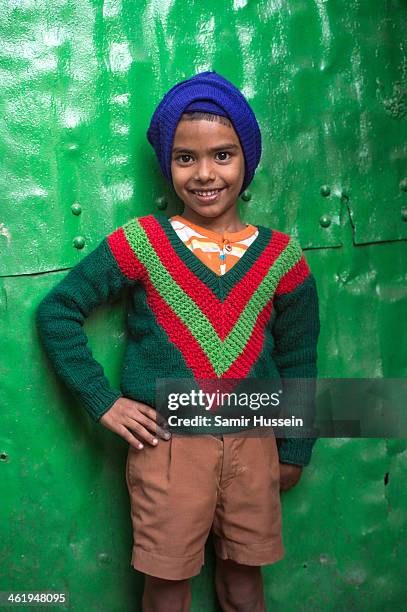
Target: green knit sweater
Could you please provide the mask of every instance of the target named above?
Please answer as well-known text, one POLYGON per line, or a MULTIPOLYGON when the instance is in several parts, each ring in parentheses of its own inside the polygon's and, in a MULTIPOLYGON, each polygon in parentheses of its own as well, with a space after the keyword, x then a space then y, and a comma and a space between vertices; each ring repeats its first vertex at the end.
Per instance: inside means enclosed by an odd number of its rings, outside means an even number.
MULTIPOLYGON (((217 275, 189 250, 164 214, 151 214, 134 218, 102 240, 42 301, 37 312, 37 324, 46 351, 57 373, 74 393, 95 423, 122 396, 156 407, 156 378, 240 379, 245 378, 316 378, 317 344, 320 328, 316 283, 297 240, 282 232, 257 225, 259 234, 235 265, 222 276, 217 275), (130 288, 128 316, 128 338, 120 390, 112 388, 100 364, 94 359, 83 330, 84 320, 94 308, 119 292, 125 285, 130 288)), ((307 465, 310 459, 315 438, 299 439, 284 439, 279 447, 280 462, 307 465)))

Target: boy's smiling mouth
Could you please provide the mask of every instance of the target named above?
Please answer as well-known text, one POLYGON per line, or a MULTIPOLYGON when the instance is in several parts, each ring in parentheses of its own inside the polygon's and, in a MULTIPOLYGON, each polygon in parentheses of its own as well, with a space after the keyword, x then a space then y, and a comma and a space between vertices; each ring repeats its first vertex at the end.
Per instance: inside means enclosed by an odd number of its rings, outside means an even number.
POLYGON ((205 201, 211 201, 215 200, 218 196, 225 188, 224 186, 223 188, 207 189, 199 189, 189 190, 192 194, 200 200, 205 201))

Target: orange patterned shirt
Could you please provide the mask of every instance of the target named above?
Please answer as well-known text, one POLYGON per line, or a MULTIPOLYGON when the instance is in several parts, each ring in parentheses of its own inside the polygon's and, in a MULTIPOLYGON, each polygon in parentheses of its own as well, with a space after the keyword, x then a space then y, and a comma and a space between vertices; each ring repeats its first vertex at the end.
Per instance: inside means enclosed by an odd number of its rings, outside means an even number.
POLYGON ((233 267, 233 266, 245 252, 248 247, 256 238, 258 234, 258 229, 254 226, 249 224, 242 230, 235 232, 228 232, 218 233, 208 229, 199 226, 179 215, 174 215, 169 220, 180 238, 193 253, 207 266, 218 275, 222 275, 233 267))

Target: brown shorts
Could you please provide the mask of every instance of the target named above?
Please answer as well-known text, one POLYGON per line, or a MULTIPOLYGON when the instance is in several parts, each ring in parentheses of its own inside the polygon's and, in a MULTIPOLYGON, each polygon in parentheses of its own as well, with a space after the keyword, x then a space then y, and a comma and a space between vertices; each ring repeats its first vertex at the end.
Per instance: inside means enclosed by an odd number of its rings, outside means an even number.
POLYGON ((212 528, 216 555, 223 559, 230 559, 238 563, 253 566, 273 563, 284 557, 279 486, 279 462, 275 436, 254 436, 240 433, 221 436, 187 436, 173 434, 169 441, 160 439, 156 448, 146 443, 141 452, 129 446, 126 470, 126 479, 130 496, 134 541, 131 563, 134 568, 146 574, 170 580, 185 579, 199 574, 204 563, 205 542, 212 528))

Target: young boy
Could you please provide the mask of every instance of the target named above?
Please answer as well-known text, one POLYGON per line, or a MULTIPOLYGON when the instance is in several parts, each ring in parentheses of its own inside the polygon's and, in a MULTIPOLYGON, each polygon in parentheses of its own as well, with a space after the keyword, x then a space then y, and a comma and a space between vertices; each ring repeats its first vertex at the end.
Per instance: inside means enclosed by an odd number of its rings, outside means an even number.
POLYGON ((123 437, 129 444, 126 472, 134 531, 132 566, 145 574, 143 611, 187 611, 191 604, 190 578, 202 570, 205 542, 212 529, 217 559, 216 588, 222 610, 265 611, 261 567, 284 557, 279 490, 293 486, 300 478, 302 467, 310 461, 314 439, 283 439, 278 449, 275 436, 214 435, 184 436, 169 432, 166 421, 155 411, 157 378, 231 379, 289 377, 315 378, 319 327, 318 302, 315 281, 297 241, 284 233, 261 226, 245 225, 238 216, 237 199, 251 182, 261 154, 261 135, 254 113, 240 91, 217 73, 206 71, 176 85, 163 97, 153 116, 147 133, 163 172, 184 204, 184 212, 169 219, 161 213, 135 218, 110 234, 57 285, 40 304, 37 320, 43 342, 57 372, 79 398, 92 419, 123 437), (90 311, 125 286, 131 287, 128 323, 129 334, 120 391, 112 389, 100 366, 91 355, 82 326, 90 311))

